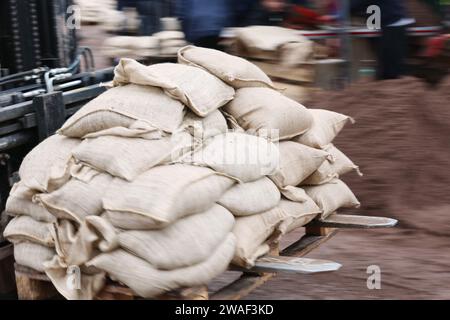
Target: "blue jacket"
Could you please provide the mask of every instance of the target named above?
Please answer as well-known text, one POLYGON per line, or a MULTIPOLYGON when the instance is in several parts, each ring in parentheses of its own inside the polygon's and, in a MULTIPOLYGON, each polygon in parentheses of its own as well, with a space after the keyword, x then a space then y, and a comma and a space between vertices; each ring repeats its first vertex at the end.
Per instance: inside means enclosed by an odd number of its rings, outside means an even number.
POLYGON ((240 16, 242 12, 247 12, 259 0, 175 0, 175 14, 181 21, 187 40, 193 42, 197 39, 209 36, 219 36, 223 28, 236 25, 236 17, 240 16))

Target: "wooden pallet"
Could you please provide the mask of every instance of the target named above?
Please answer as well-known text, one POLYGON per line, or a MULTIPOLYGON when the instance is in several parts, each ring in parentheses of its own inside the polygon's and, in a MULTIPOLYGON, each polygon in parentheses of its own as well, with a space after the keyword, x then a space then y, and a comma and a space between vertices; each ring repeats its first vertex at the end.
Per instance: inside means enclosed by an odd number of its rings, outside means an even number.
MULTIPOLYGON (((191 288, 185 288, 161 295, 157 299, 176 300, 204 300, 208 299, 219 300, 234 300, 241 299, 266 282, 280 272, 292 272, 302 274, 307 274, 321 272, 328 272, 337 270, 342 266, 338 263, 324 260, 301 258, 328 240, 336 234, 339 228, 381 228, 394 226, 398 221, 389 218, 339 215, 332 215, 330 219, 323 221, 314 221, 305 227, 305 234, 297 241, 280 251, 278 243, 273 243, 271 251, 267 256, 260 258, 252 269, 246 269, 235 267, 229 267, 235 271, 241 271, 242 275, 235 281, 213 293, 209 292, 207 286, 191 288)), ((26 267, 15 264, 15 272, 18 295, 19 299, 27 300, 54 299, 62 298, 58 293, 46 275, 26 267)), ((102 292, 95 298, 101 300, 128 300, 141 299, 128 288, 112 281, 108 281, 102 292)))

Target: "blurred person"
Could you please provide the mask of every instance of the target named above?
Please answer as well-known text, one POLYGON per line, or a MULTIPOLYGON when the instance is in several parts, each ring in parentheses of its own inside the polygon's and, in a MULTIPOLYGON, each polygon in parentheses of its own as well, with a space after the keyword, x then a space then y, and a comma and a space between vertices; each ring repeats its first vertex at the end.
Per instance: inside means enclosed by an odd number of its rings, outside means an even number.
POLYGON ((175 7, 176 15, 180 20, 187 40, 195 45, 205 47, 216 49, 221 49, 219 44, 221 31, 227 27, 238 27, 253 24, 279 24, 286 11, 287 5, 290 1, 280 0, 180 0, 175 0, 175 7))
POLYGON ((376 5, 380 7, 381 13, 381 28, 382 30, 381 37, 377 39, 376 48, 378 58, 377 79, 394 79, 406 74, 407 71, 405 62, 407 55, 408 42, 407 39, 407 28, 416 22, 414 19, 408 17, 406 11, 403 0, 351 0, 351 12, 366 14, 366 9, 371 5, 376 5))
POLYGON ((141 23, 140 22, 139 33, 140 35, 145 36, 151 35, 157 32, 161 31, 160 18, 164 16, 166 4, 164 0, 136 0, 136 7, 141 23))

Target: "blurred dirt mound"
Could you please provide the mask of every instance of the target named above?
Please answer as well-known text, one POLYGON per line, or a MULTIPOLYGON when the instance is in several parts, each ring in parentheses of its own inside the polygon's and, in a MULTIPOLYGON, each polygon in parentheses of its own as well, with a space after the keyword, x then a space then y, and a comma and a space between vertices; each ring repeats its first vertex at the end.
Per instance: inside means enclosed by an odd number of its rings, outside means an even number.
MULTIPOLYGON (((433 89, 415 78, 402 78, 404 79, 359 83, 339 92, 317 92, 304 104, 311 108, 326 108, 355 117, 356 125, 345 127, 334 143, 359 166, 364 174, 362 178, 351 174, 342 178, 350 184, 363 205, 364 213, 391 216, 410 226, 416 225, 419 215, 421 221, 429 220, 427 229, 443 228, 448 229, 448 224, 439 219, 434 225, 433 212, 442 212, 445 205, 450 204, 450 78, 446 79, 439 87, 433 89)), ((446 206, 447 217, 446 221, 450 221, 450 208, 446 206)))

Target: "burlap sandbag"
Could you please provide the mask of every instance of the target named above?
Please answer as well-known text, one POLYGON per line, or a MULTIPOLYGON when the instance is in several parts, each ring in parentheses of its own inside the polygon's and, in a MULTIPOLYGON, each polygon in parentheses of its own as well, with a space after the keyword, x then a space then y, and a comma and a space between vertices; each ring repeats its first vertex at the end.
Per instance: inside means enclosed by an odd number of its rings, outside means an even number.
POLYGON ((36 195, 36 199, 41 202, 48 211, 58 218, 72 220, 80 223, 84 220, 86 216, 93 215, 99 215, 102 211, 102 198, 109 185, 113 183, 114 178, 107 174, 97 174, 88 182, 73 178, 62 187, 54 192, 47 194, 40 194, 36 195))
POLYGON ((362 173, 359 171, 359 167, 352 162, 348 157, 332 144, 329 144, 322 149, 329 153, 332 157, 323 162, 321 166, 310 176, 302 182, 302 185, 318 185, 326 183, 347 173, 354 170, 362 177, 362 173))
POLYGON ((278 240, 282 235, 295 228, 306 224, 312 220, 320 213, 320 209, 314 203, 311 199, 300 202, 295 202, 282 198, 278 206, 270 210, 260 214, 236 218, 236 222, 233 231, 237 240, 237 247, 235 255, 233 259, 233 263, 242 267, 251 268, 254 264, 256 259, 268 253, 270 248, 269 243, 278 240))
POLYGON ((33 200, 33 198, 38 192, 27 187, 21 182, 16 182, 13 186, 8 197, 5 210, 9 216, 15 216, 26 215, 31 217, 36 220, 46 222, 52 222, 56 221, 56 217, 54 216, 38 202, 33 200))
POLYGON ((209 141, 205 143, 203 148, 199 150, 190 157, 182 160, 185 162, 203 166, 207 166, 218 172, 225 174, 242 182, 249 182, 257 180, 266 175, 273 174, 278 166, 279 158, 279 151, 276 145, 263 138, 243 133, 233 132, 229 132, 225 134, 215 136, 209 141))
POLYGON ((312 115, 314 120, 311 129, 302 135, 301 135, 292 140, 314 148, 322 148, 331 143, 343 128, 347 122, 355 122, 351 117, 328 110, 318 109, 308 109, 312 115))
POLYGON ((302 212, 310 213, 312 214, 306 214, 292 220, 286 227, 284 233, 288 233, 300 227, 304 226, 315 218, 320 214, 321 210, 315 202, 306 193, 304 189, 296 187, 291 187, 287 195, 285 191, 283 194, 286 198, 280 202, 279 207, 285 211, 288 215, 296 217, 296 215, 299 210, 302 212), (289 195, 291 197, 286 197, 289 195))
POLYGON ((215 110, 209 114, 205 117, 200 117, 191 111, 187 111, 180 128, 187 131, 197 140, 202 141, 214 136, 221 134, 226 133, 228 129, 227 122, 223 114, 219 110, 215 110))
POLYGON ((163 41, 171 40, 176 39, 184 39, 185 37, 184 33, 182 31, 174 30, 162 30, 164 31, 160 31, 153 34, 153 37, 156 37, 160 42, 163 41))
POLYGON ((122 178, 130 181, 136 178, 140 174, 157 165, 171 161, 172 150, 177 147, 175 141, 173 143, 170 137, 165 137, 161 139, 150 140, 138 138, 130 138, 110 136, 104 136, 92 139, 85 139, 73 152, 75 158, 80 161, 100 171, 106 172, 114 176, 122 178))
POLYGON ((178 62, 185 64, 203 68, 219 78, 234 88, 253 87, 274 87, 272 82, 268 76, 257 66, 242 58, 228 54, 218 50, 211 49, 192 46, 186 46, 178 51, 178 62))
POLYGON ((59 131, 61 134, 72 137, 83 137, 91 133, 103 132, 103 135, 111 134, 110 130, 118 127, 127 129, 127 136, 141 136, 146 133, 150 133, 160 130, 171 133, 181 124, 183 116, 184 106, 179 102, 167 96, 160 88, 132 84, 113 88, 108 90, 89 102, 68 119, 59 131))
POLYGON ((44 266, 46 275, 50 278, 53 284, 60 294, 66 298, 71 300, 78 299, 92 299, 100 292, 104 285, 106 278, 104 272, 94 268, 85 266, 85 263, 97 255, 104 252, 110 252, 118 248, 118 240, 116 232, 112 225, 108 221, 97 216, 88 216, 83 222, 77 230, 69 220, 60 220, 54 230, 55 246, 57 253, 52 260, 45 262, 44 266), (79 279, 73 272, 79 270, 80 274, 79 279))
POLYGON ((280 159, 280 164, 277 170, 274 174, 268 177, 280 188, 283 188, 289 186, 296 186, 298 185, 320 167, 323 162, 328 158, 330 158, 330 154, 324 151, 308 147, 292 141, 284 141, 279 143, 280 159))
POLYGON ((331 214, 336 211, 340 208, 358 208, 360 205, 360 203, 353 193, 346 184, 342 181, 338 179, 335 179, 323 185, 316 186, 312 186, 304 187, 304 189, 308 195, 312 198, 322 211, 321 215, 321 219, 325 219, 331 214))
POLYGON ((224 107, 224 111, 232 115, 243 129, 252 134, 267 136, 273 140, 282 140, 289 139, 305 132, 311 127, 313 120, 312 116, 306 108, 297 102, 284 96, 280 92, 267 88, 243 88, 237 90, 235 98, 224 107))
POLYGON ((303 36, 296 30, 275 26, 250 26, 248 27, 236 29, 236 38, 242 42, 249 50, 275 51, 282 45, 286 43, 304 42, 308 42, 309 40, 303 36))
POLYGON ((106 211, 105 216, 111 221, 114 226, 125 229, 152 229, 164 227, 182 217, 207 210, 232 186, 235 181, 225 176, 218 174, 209 168, 178 164, 155 167, 137 177, 133 182, 127 182, 116 178, 108 187, 103 198, 103 206, 106 211))
POLYGON ((277 206, 281 198, 280 192, 274 183, 266 177, 262 178, 252 182, 237 184, 231 188, 222 196, 218 202, 236 216, 246 216, 261 213, 269 210, 277 206))
POLYGON ((52 223, 41 222, 34 219, 28 216, 22 215, 24 216, 18 216, 12 219, 8 224, 5 229, 3 234, 5 238, 9 241, 13 243, 17 243, 23 241, 28 241, 40 244, 49 247, 54 247, 54 240, 51 234, 52 223))
POLYGON ((19 175, 23 184, 29 188, 37 190, 41 192, 50 192, 58 188, 66 182, 70 177, 69 170, 72 150, 80 143, 80 140, 68 138, 58 134, 56 134, 44 140, 34 148, 25 156, 19 169, 19 175))
POLYGON ((202 69, 184 65, 171 63, 163 63, 145 66, 134 60, 128 59, 121 59, 115 70, 115 76, 113 82, 115 86, 124 85, 131 83, 158 87, 162 88, 167 95, 182 102, 198 115, 203 117, 222 106, 234 98, 234 90, 219 79, 202 69))
POLYGON ((56 253, 54 249, 40 244, 29 242, 22 241, 24 242, 14 243, 14 258, 16 263, 23 266, 34 269, 39 272, 44 272, 44 263, 52 259, 56 253))
POLYGON ((108 272, 109 277, 124 284, 132 290, 138 295, 145 298, 151 298, 168 291, 183 287, 192 287, 206 285, 213 278, 226 270, 233 256, 235 248, 235 237, 230 233, 226 239, 205 261, 188 267, 171 270, 158 270, 144 260, 122 250, 115 250, 114 252, 101 254, 86 264, 108 272))
POLYGON ((205 261, 225 239, 232 229, 234 224, 234 217, 230 212, 220 205, 214 205, 212 208, 202 213, 195 214, 179 220, 165 228, 160 230, 154 230, 140 231, 136 230, 121 232, 118 236, 120 246, 126 250, 145 260, 153 266, 158 269, 170 270, 193 265, 205 261))

